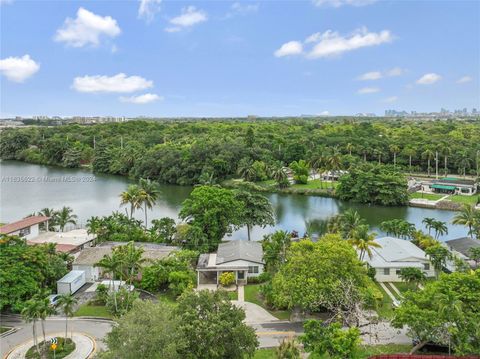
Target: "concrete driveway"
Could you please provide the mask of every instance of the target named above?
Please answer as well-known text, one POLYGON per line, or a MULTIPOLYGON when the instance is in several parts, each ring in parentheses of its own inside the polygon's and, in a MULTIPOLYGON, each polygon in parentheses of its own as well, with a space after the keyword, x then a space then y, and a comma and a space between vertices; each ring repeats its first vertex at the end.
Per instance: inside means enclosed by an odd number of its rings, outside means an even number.
POLYGON ((232 303, 238 307, 245 309, 246 318, 245 320, 246 324, 268 323, 273 322, 278 322, 279 320, 268 312, 268 311, 256 304, 249 302, 242 302, 233 300, 232 303))

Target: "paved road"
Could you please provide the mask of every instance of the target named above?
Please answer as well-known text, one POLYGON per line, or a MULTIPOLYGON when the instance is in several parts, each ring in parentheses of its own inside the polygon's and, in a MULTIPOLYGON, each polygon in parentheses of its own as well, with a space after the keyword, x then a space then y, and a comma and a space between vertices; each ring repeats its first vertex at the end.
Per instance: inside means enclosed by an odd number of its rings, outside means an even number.
MULTIPOLYGON (((2 325, 18 328, 16 332, 0 339, 0 352, 2 357, 16 346, 32 338, 32 325, 23 322, 17 318, 7 317, 2 317, 1 320, 2 325)), ((102 341, 102 340, 108 332, 110 332, 112 324, 106 321, 96 321, 85 319, 77 319, 73 318, 69 320, 68 327, 71 331, 89 334, 97 341, 97 351, 106 348, 102 341)), ((65 331, 65 320, 61 318, 52 318, 46 320, 46 333, 56 333, 65 331)), ((41 334, 41 325, 37 323, 37 333, 41 334)))

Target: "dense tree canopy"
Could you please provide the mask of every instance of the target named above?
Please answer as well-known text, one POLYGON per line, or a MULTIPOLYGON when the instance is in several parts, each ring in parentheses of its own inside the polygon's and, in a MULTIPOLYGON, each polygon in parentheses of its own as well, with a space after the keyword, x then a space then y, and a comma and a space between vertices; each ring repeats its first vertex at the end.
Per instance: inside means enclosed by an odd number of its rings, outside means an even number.
POLYGON ((51 290, 55 288, 57 280, 67 273, 67 266, 63 255, 58 254, 55 250, 55 245, 38 245, 30 246, 26 244, 24 240, 14 236, 2 236, 0 239, 0 310, 6 309, 10 309, 14 311, 20 311, 23 307, 26 300, 31 298, 41 290, 47 288, 51 290))
POLYGON ((3 132, 0 141, 0 157, 6 159, 17 159, 37 163, 76 167, 86 164, 92 164, 94 171, 146 178, 160 182, 180 184, 215 183, 229 177, 236 176, 240 167, 249 164, 256 170, 254 177, 260 179, 265 176, 264 165, 271 166, 279 162, 284 165, 303 160, 312 164, 322 156, 329 168, 347 167, 353 163, 367 161, 394 164, 397 169, 426 172, 432 165, 434 154, 437 150, 443 165, 440 172, 457 173, 475 173, 477 152, 480 148, 480 126, 478 120, 407 121, 403 120, 364 120, 341 118, 326 121, 299 119, 245 121, 237 120, 209 121, 137 121, 81 126, 75 124, 49 127, 37 126, 21 129, 8 129, 3 132))
POLYGON ((438 281, 428 282, 423 290, 405 294, 405 298, 395 312, 393 323, 396 327, 408 327, 409 333, 413 338, 420 341, 420 345, 430 341, 450 346, 456 354, 478 354, 480 350, 480 332, 479 328, 480 318, 480 302, 479 298, 480 288, 480 269, 473 273, 464 273, 458 272, 450 274, 443 274, 438 281))

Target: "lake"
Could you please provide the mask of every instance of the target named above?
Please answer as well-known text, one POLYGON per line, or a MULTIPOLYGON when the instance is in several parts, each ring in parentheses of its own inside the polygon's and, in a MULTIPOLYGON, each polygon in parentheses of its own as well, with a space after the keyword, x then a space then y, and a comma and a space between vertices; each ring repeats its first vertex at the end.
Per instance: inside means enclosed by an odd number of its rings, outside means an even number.
MULTIPOLYGON (((108 215, 115 211, 125 211, 124 207, 120 207, 119 195, 131 181, 125 177, 99 174, 93 174, 87 170, 79 169, 69 169, 31 164, 15 161, 1 161, 0 166, 1 183, 0 198, 0 223, 6 223, 20 219, 45 207, 58 209, 65 205, 71 207, 78 216, 79 224, 84 226, 89 217, 108 215)), ((263 228, 256 227, 252 232, 252 238, 258 240, 266 234, 279 229, 291 231, 295 230, 302 234, 306 232, 314 234, 322 233, 329 218, 350 208, 355 208, 379 236, 384 234, 377 228, 381 222, 392 219, 404 219, 425 230, 421 222, 426 217, 432 217, 447 222, 449 233, 440 239, 444 240, 467 236, 466 227, 452 225, 451 220, 456 212, 410 207, 389 207, 362 205, 329 198, 286 194, 268 194, 276 216, 276 226, 263 228)), ((167 216, 176 219, 182 203, 188 196, 193 187, 169 185, 160 185, 160 198, 153 210, 148 213, 149 220, 167 216)), ((232 234, 232 239, 247 239, 246 229, 240 229, 232 234)), ((136 214, 137 219, 144 219, 144 214, 139 210, 136 214)))

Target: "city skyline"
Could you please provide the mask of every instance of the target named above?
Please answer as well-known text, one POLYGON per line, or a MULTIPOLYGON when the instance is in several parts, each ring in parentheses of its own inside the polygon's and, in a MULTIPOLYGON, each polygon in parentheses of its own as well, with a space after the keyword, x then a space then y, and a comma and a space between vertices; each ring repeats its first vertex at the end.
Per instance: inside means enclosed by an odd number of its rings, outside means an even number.
POLYGON ((41 2, 1 1, 2 36, 1 71, 1 117, 44 115, 49 116, 242 117, 253 114, 259 117, 313 115, 354 115, 360 113, 383 115, 386 108, 423 112, 436 112, 440 108, 479 108, 480 6, 478 2, 327 1, 283 2, 170 2, 154 0, 123 2, 41 2))

